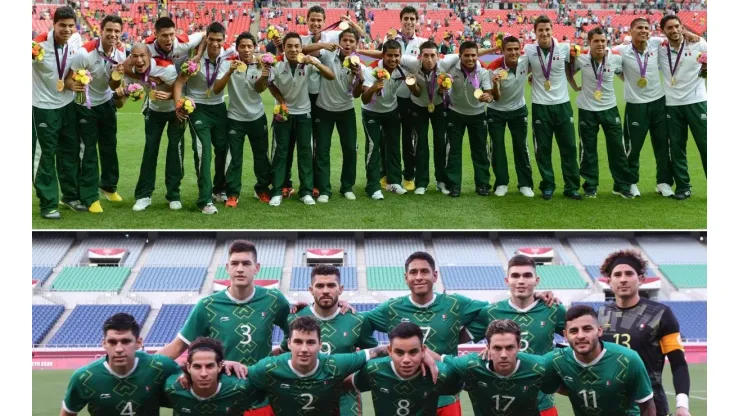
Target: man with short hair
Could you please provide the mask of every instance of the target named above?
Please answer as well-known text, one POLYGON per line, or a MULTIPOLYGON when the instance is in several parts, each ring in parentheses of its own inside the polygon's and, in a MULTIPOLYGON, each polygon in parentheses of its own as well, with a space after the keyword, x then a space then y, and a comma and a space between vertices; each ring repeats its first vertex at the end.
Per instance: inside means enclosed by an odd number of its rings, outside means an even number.
POLYGON ((670 414, 670 409, 665 391, 662 384, 663 369, 667 358, 671 367, 674 391, 676 392, 676 416, 689 416, 689 400, 690 376, 681 339, 679 323, 671 309, 666 305, 640 296, 639 289, 647 273, 647 263, 638 251, 622 250, 610 254, 601 265, 601 274, 606 277, 615 297, 614 302, 607 303, 599 308, 598 314, 599 322, 603 329, 602 340, 617 343, 637 352, 647 369, 654 395, 657 416, 666 416, 670 414))
POLYGON ((627 152, 622 136, 622 127, 614 89, 614 78, 622 73, 622 57, 609 51, 606 46, 606 37, 600 26, 588 31, 589 53, 580 55, 566 70, 569 82, 579 93, 577 98, 580 145, 580 173, 584 180, 583 187, 586 198, 596 198, 599 181, 598 156, 598 139, 599 125, 604 130, 609 168, 614 182, 612 193, 627 199, 635 197, 630 191, 631 180, 628 170, 627 152), (582 70, 582 87, 577 88, 574 77, 577 72, 582 70))
POLYGON ((623 346, 609 342, 600 341, 603 329, 599 324, 596 312, 588 305, 578 305, 570 308, 566 315, 566 335, 570 347, 556 350, 548 354, 552 359, 552 363, 568 395, 576 416, 597 414, 607 416, 639 415, 644 416, 656 416, 656 410, 649 376, 642 361, 637 353, 623 346))
MULTIPOLYGON (((79 103, 76 107, 79 134, 83 147, 79 176, 80 200, 93 213, 102 213, 103 209, 99 201, 99 188, 110 202, 119 202, 123 200, 117 192, 119 169, 117 153, 117 114, 112 91, 120 86, 123 75, 121 64, 126 60, 125 50, 118 47, 123 22, 119 16, 107 15, 101 22, 101 36, 82 45, 72 59, 71 69, 66 77, 73 78, 76 71, 85 70, 90 72, 92 79, 86 93, 87 103, 79 103), (97 159, 100 152, 100 161, 97 159)), ((79 88, 83 85, 76 83, 79 88)))
POLYGON ((707 97, 705 79, 698 76, 703 66, 697 60, 700 54, 707 52, 707 42, 703 39, 695 43, 688 43, 683 36, 683 26, 677 15, 667 15, 660 20, 661 31, 669 38, 659 50, 660 69, 663 75, 664 87, 666 95, 666 118, 673 174, 676 185, 674 199, 685 200, 691 196, 691 188, 686 151, 689 127, 699 152, 706 177, 707 169, 707 97))
POLYGON ((39 202, 40 215, 46 219, 60 219, 61 215, 58 210, 60 188, 62 193, 61 204, 77 211, 87 211, 87 207, 80 200, 78 183, 79 155, 79 139, 77 135, 77 120, 74 100, 76 91, 83 91, 80 87, 75 88, 73 83, 67 77, 71 61, 82 42, 80 35, 75 33, 76 15, 72 7, 65 6, 57 9, 54 14, 52 31, 37 36, 34 40, 44 52, 43 60, 32 59, 32 79, 33 169, 33 183, 39 202))
POLYGON ((542 179, 539 187, 545 200, 551 200, 555 189, 555 180, 552 162, 552 139, 554 134, 559 148, 564 185, 564 196, 574 200, 581 200, 582 196, 578 193, 579 183, 579 175, 576 155, 575 134, 573 124, 573 114, 566 79, 566 67, 570 59, 570 45, 566 43, 558 43, 552 36, 552 21, 546 16, 541 16, 534 20, 534 28, 537 38, 537 43, 524 45, 524 54, 528 57, 532 73, 532 122, 536 160, 542 179))
POLYGON ((107 318, 103 325, 103 333, 102 346, 105 350, 106 355, 76 370, 70 380, 62 405, 60 416, 69 416, 78 415, 87 405, 89 413, 93 416, 113 415, 158 414, 164 385, 169 376, 180 373, 180 368, 176 362, 164 355, 151 355, 142 350, 142 339, 140 335, 140 326, 131 314, 119 313, 107 318))

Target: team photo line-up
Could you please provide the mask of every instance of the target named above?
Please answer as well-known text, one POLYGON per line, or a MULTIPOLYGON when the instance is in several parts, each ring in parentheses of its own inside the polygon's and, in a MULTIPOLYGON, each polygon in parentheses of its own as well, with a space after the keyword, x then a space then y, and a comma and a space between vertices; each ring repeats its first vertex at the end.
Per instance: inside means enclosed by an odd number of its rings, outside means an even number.
POLYGON ((117 186, 119 170, 116 148, 116 112, 128 99, 143 101, 145 142, 132 210, 142 211, 152 204, 160 142, 166 127, 165 196, 172 210, 181 209, 180 184, 184 175, 184 128, 190 128, 198 189, 197 206, 204 214, 218 213, 214 201, 236 209, 241 194, 245 135, 251 147, 255 180, 253 197, 275 207, 295 193, 291 179, 292 160, 297 158, 300 202, 311 205, 331 199, 330 148, 335 124, 342 150, 340 195, 353 201, 359 148, 354 98, 362 99, 361 121, 365 139, 366 195, 374 200, 383 200, 383 192, 425 194, 431 183, 429 133, 431 123, 435 190, 455 198, 461 195, 463 137, 467 129, 474 173, 475 193, 489 195, 492 168, 494 195, 505 196, 509 182, 505 137, 507 124, 511 134, 518 191, 527 198, 535 196, 527 133, 530 116, 535 156, 540 178, 541 197, 549 201, 557 188, 552 161, 553 135, 560 151, 564 196, 571 199, 595 198, 599 181, 597 141, 600 126, 604 132, 613 193, 625 198, 638 197, 640 152, 649 131, 656 163, 656 193, 682 200, 692 196, 686 152, 689 128, 698 148, 706 176, 707 106, 705 79, 707 41, 685 30, 676 15, 666 15, 659 24, 666 38, 651 37, 647 18, 636 18, 631 23, 630 40, 609 50, 604 31, 598 27, 588 32, 588 52, 552 37, 552 22, 544 15, 534 21, 537 43, 522 45, 516 37, 504 37, 500 49, 479 49, 473 41, 462 42, 458 55, 439 55, 436 43, 414 35, 419 13, 410 5, 400 12, 402 30, 390 29, 381 51, 357 50, 362 28, 347 18, 325 27, 325 11, 316 5, 307 11, 310 35, 268 33, 279 54, 256 54, 257 41, 251 33, 241 33, 233 45, 224 44, 225 28, 214 22, 204 32, 176 36, 173 19, 162 17, 155 22, 155 35, 132 47, 129 57, 118 45, 123 23, 117 15, 103 18, 100 38, 84 43, 75 31, 75 12, 69 7, 56 9, 53 30, 36 38, 33 44, 33 181, 43 218, 58 219, 60 204, 76 211, 102 212, 100 194, 110 201, 122 202, 117 186), (624 80, 624 118, 620 117, 615 94, 614 76, 624 80), (275 100, 272 123, 269 127, 261 94, 268 89, 275 100), (578 93, 578 148, 568 85, 578 93), (478 57, 497 51, 504 55, 485 66, 478 57), (531 83, 531 116, 525 101, 525 82, 531 83), (358 56, 378 59, 366 67, 358 56), (580 87, 573 75, 583 73, 580 87))
POLYGON ((406 259, 404 277, 410 293, 385 301, 372 310, 360 313, 340 299, 343 289, 339 268, 321 264, 312 268, 309 291, 314 303, 291 306, 281 291, 253 284, 260 267, 255 244, 241 239, 229 245, 226 267, 231 286, 199 300, 174 340, 154 354, 143 352, 139 326, 131 315, 119 313, 104 322, 102 343, 107 355, 74 372, 62 403, 61 416, 75 415, 87 407, 91 415, 156 415, 160 406, 174 408, 174 415, 331 415, 353 416, 362 414, 361 392, 371 391, 375 415, 461 415, 460 391, 467 390, 475 415, 557 416, 553 393, 566 395, 576 416, 671 415, 671 409, 661 380, 666 357, 671 365, 675 395, 675 416, 688 416, 690 379, 677 319, 668 306, 640 297, 639 288, 645 277, 648 264, 638 251, 615 251, 604 260, 601 269, 616 297, 597 311, 584 304, 567 309, 549 292, 534 292, 539 280, 534 259, 519 254, 509 260, 505 279, 511 297, 495 303, 472 300, 462 295, 433 292, 438 276, 434 258, 426 252, 415 252, 406 259), (487 340, 481 352, 458 356, 460 342, 487 340), (281 328, 287 336, 279 347, 272 346, 273 325, 281 328), (389 333, 390 345, 379 346, 373 331, 389 333), (554 334, 563 334, 569 345, 554 345, 554 334), (181 367, 173 360, 185 354, 187 358, 181 367))

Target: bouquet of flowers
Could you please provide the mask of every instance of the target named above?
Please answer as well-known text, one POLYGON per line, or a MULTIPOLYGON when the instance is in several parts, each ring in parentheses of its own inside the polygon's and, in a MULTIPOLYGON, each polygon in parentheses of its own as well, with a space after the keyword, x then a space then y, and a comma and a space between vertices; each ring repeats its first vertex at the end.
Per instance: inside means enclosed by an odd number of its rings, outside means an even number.
POLYGON ((502 47, 502 43, 503 39, 508 35, 506 35, 502 32, 498 32, 495 37, 496 41, 495 44, 497 49, 501 49, 502 47))
POLYGON ((187 114, 191 114, 194 110, 196 106, 196 105, 192 99, 188 97, 181 97, 176 104, 176 108, 177 110, 184 109, 184 110, 187 114))
POLYGON ((272 25, 270 25, 267 30, 266 35, 268 40, 272 40, 276 38, 280 37, 279 31, 272 25))
POLYGON ((41 61, 43 60, 45 52, 41 45, 36 42, 32 41, 32 59, 40 62, 41 61))
POLYGON ((703 64, 699 73, 699 77, 707 79, 707 52, 700 52, 698 56, 697 57, 697 62, 701 64, 703 64))
POLYGON ((570 61, 572 65, 578 57, 579 57, 581 53, 581 49, 579 45, 575 44, 571 44, 570 47, 570 61))
POLYGON ((360 61, 360 59, 358 55, 352 54, 352 55, 345 57, 343 63, 343 67, 346 68, 350 68, 350 65, 359 65, 360 61))
POLYGON ((287 106, 285 103, 281 103, 283 104, 278 104, 274 106, 273 111, 273 116, 274 114, 273 120, 277 122, 286 122, 288 119, 289 114, 287 106))
POLYGON ((452 80, 449 75, 449 74, 443 72, 438 75, 437 79, 437 83, 439 87, 446 89, 450 89, 452 86, 452 80))
POLYGON ((262 55, 261 60, 263 64, 268 65, 273 65, 275 62, 275 56, 272 54, 270 53, 266 53, 262 55))
POLYGON ((144 90, 142 86, 135 83, 127 85, 125 90, 126 96, 131 97, 132 101, 137 101, 141 100, 144 96, 144 90))
MULTIPOLYGON (((390 80, 391 75, 388 71, 383 68, 375 68, 373 71, 373 76, 376 80, 377 81, 383 80, 384 81, 390 80)), ((381 89, 378 93, 377 95, 383 96, 384 94, 383 89, 381 89)))
POLYGON ((188 76, 192 76, 198 73, 200 69, 200 64, 196 61, 191 59, 184 62, 181 66, 181 74, 184 75, 188 76))
POLYGON ((79 82, 85 87, 85 91, 79 92, 76 93, 75 102, 78 104, 85 104, 89 110, 91 107, 91 103, 87 94, 89 90, 89 84, 92 80, 92 77, 89 71, 85 69, 81 69, 76 71, 73 77, 74 81, 79 82))

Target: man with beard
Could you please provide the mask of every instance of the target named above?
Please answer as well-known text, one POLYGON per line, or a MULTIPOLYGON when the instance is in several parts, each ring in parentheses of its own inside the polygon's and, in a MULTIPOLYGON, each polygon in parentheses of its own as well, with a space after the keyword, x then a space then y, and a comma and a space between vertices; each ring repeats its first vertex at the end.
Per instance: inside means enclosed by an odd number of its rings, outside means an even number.
POLYGON ((617 343, 637 352, 648 370, 653 390, 657 416, 666 416, 671 414, 666 394, 662 384, 663 369, 667 358, 670 364, 673 377, 673 386, 676 393, 676 416, 689 416, 689 402, 690 376, 681 339, 679 323, 669 306, 644 298, 639 296, 639 287, 644 281, 648 264, 637 251, 625 250, 612 253, 605 260, 601 267, 601 274, 606 277, 615 297, 615 301, 606 304, 598 310, 599 322, 603 329, 602 340, 617 343))
POLYGON ((87 207, 80 200, 78 184, 79 154, 79 139, 77 135, 77 120, 74 100, 76 91, 81 91, 67 77, 71 61, 82 42, 79 34, 75 32, 76 16, 73 8, 65 6, 57 9, 54 14, 52 31, 37 36, 34 40, 44 52, 43 60, 32 59, 32 72, 33 176, 33 182, 39 202, 40 215, 46 219, 61 219, 58 209, 60 188, 62 193, 61 204, 77 211, 87 211, 87 207))
MULTIPOLYGON (((358 349, 372 348, 378 345, 369 322, 363 314, 340 314, 339 299, 343 291, 339 269, 332 265, 316 265, 311 272, 311 285, 308 289, 314 299, 314 304, 288 317, 288 324, 292 323, 297 318, 303 316, 313 316, 321 329, 321 346, 320 353, 327 354, 341 354, 354 352, 358 349)), ((344 392, 340 398, 340 416, 354 416, 362 414, 362 401, 356 390, 344 392)), ((280 347, 280 352, 289 351, 287 336, 280 347)))

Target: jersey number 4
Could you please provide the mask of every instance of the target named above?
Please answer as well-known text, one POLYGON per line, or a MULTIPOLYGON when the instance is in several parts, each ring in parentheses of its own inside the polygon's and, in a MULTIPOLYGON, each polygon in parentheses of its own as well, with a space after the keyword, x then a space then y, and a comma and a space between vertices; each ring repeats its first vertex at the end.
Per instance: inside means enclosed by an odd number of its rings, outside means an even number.
POLYGON ((129 401, 122 410, 120 414, 120 415, 127 416, 135 416, 136 414, 133 409, 133 403, 129 401))

